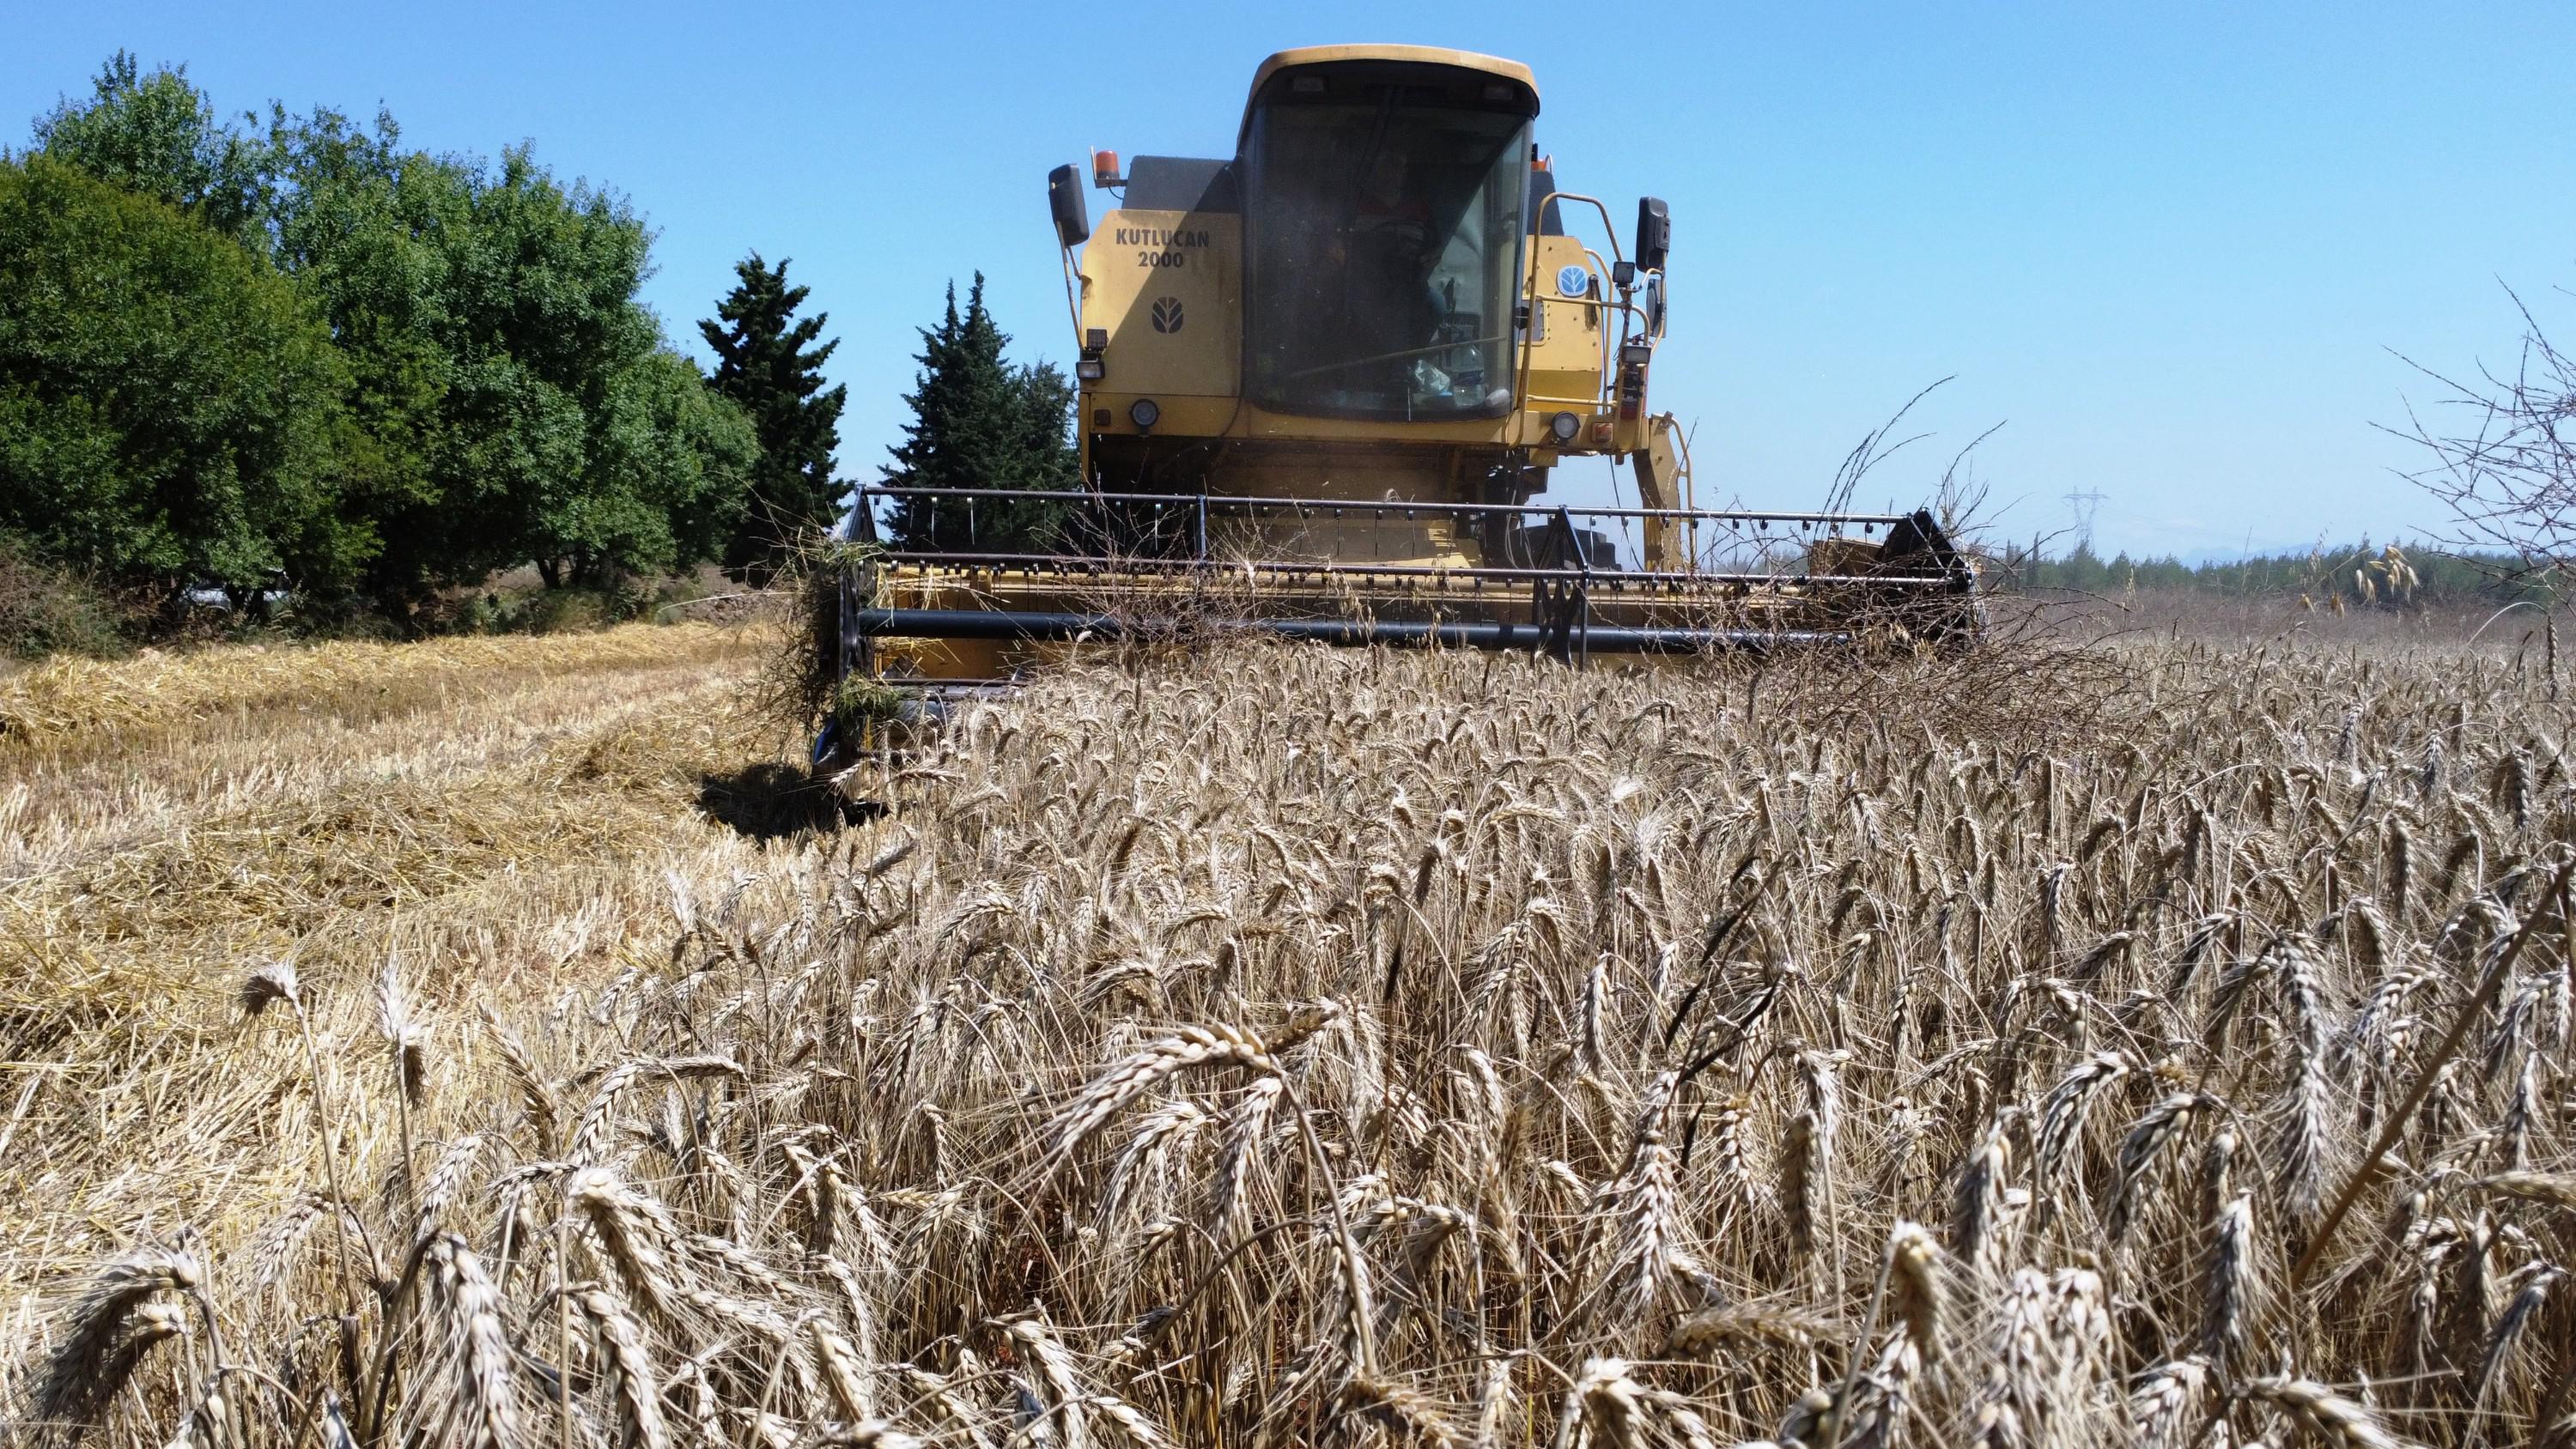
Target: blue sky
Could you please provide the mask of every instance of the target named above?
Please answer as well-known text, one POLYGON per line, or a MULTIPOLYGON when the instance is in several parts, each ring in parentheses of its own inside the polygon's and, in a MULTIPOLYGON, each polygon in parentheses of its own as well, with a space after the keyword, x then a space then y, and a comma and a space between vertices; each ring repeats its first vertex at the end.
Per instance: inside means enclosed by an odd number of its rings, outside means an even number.
MULTIPOLYGON (((2070 491, 2099 491, 2101 546, 2192 553, 2420 529, 2440 515, 2390 472, 2407 452, 2372 429, 2427 393, 2389 348, 2446 369, 2510 363, 2520 327, 2500 279, 2575 332, 2576 214, 2576 6, 2495 0, 2476 7, 2354 4, 1550 5, 1225 4, 766 6, 28 4, 19 0, 0 57, 0 122, 12 139, 121 45, 150 62, 183 61, 220 106, 390 108, 418 145, 490 155, 524 139, 556 170, 623 190, 659 229, 649 301, 686 346, 747 248, 789 257, 843 343, 832 370, 850 389, 841 471, 870 477, 900 422, 917 327, 935 315, 944 282, 979 269, 1021 356, 1068 358, 1072 343, 1043 198, 1044 171, 1087 150, 1224 155, 1259 58, 1285 46, 1367 38, 1451 45, 1524 59, 1541 81, 1540 137, 1566 187, 1604 195, 1624 221, 1641 191, 1668 198, 1674 218, 1674 335, 1656 367, 1654 402, 1695 424, 1702 497, 1811 506, 1851 445, 1927 382, 1955 375, 1914 417, 1935 434, 1872 475, 1857 503, 1917 502, 1958 446, 2003 421, 1974 462, 2014 535, 2064 528, 2070 491)), ((1561 470, 1560 493, 1601 496, 1599 464, 1561 470)))

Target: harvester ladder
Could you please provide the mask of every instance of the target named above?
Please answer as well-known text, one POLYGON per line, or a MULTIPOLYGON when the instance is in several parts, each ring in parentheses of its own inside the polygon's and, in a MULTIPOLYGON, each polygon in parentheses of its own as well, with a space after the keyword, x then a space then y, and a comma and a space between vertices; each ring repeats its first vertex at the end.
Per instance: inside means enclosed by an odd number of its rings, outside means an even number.
POLYGON ((1539 632, 1541 644, 1558 662, 1581 668, 1589 664, 1591 566, 1566 506, 1556 508, 1548 528, 1549 568, 1558 572, 1553 576, 1534 580, 1531 623, 1539 632))

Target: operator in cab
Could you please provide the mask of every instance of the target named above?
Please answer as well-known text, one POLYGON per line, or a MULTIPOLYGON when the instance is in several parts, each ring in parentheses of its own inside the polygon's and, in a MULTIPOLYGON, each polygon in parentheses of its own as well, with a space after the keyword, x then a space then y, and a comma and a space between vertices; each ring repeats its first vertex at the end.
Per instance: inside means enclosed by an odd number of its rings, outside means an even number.
POLYGON ((1509 410, 1511 322, 1522 260, 1529 125, 1537 103, 1528 89, 1465 70, 1444 82, 1421 69, 1350 63, 1274 75, 1257 96, 1247 129, 1249 266, 1250 396, 1282 412, 1406 420, 1500 415, 1509 410))

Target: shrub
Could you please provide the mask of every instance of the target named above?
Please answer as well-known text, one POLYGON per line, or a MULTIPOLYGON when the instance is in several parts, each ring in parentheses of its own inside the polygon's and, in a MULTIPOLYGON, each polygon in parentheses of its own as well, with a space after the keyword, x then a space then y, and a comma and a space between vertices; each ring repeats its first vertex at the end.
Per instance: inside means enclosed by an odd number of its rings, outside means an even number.
POLYGON ((126 652, 128 619, 109 595, 75 573, 37 561, 18 542, 0 537, 0 654, 19 659, 35 659, 62 652, 108 658, 126 652))
POLYGON ((543 633, 595 631, 607 627, 619 617, 618 601, 612 594, 592 589, 568 587, 546 590, 527 599, 523 627, 532 632, 543 633))

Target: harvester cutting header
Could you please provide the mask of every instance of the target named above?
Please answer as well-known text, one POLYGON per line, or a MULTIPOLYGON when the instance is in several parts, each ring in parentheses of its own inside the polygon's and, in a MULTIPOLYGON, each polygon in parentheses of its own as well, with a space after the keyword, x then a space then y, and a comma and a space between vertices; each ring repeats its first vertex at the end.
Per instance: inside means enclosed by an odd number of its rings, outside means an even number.
POLYGON ((1001 682, 1066 641, 1222 623, 1298 639, 1543 649, 1569 659, 1597 652, 1691 651, 1849 638, 1864 611, 1924 638, 1973 628, 1973 573, 1930 516, 1696 510, 1684 436, 1647 402, 1657 346, 1666 333, 1671 217, 1663 200, 1642 199, 1624 242, 1607 204, 1563 188, 1533 140, 1540 95, 1525 65, 1457 50, 1345 44, 1284 51, 1258 67, 1231 158, 1094 155, 1088 177, 1069 164, 1047 179, 1078 336, 1080 493, 1048 494, 1052 548, 978 537, 974 520, 1032 500, 1003 490, 862 488, 854 528, 874 538, 881 500, 951 520, 935 548, 904 540, 856 571, 844 589, 843 667, 921 684, 1001 682), (1589 455, 1628 462, 1638 506, 1584 508, 1536 502, 1560 462, 1589 455), (1093 225, 1084 182, 1118 202, 1093 225))

